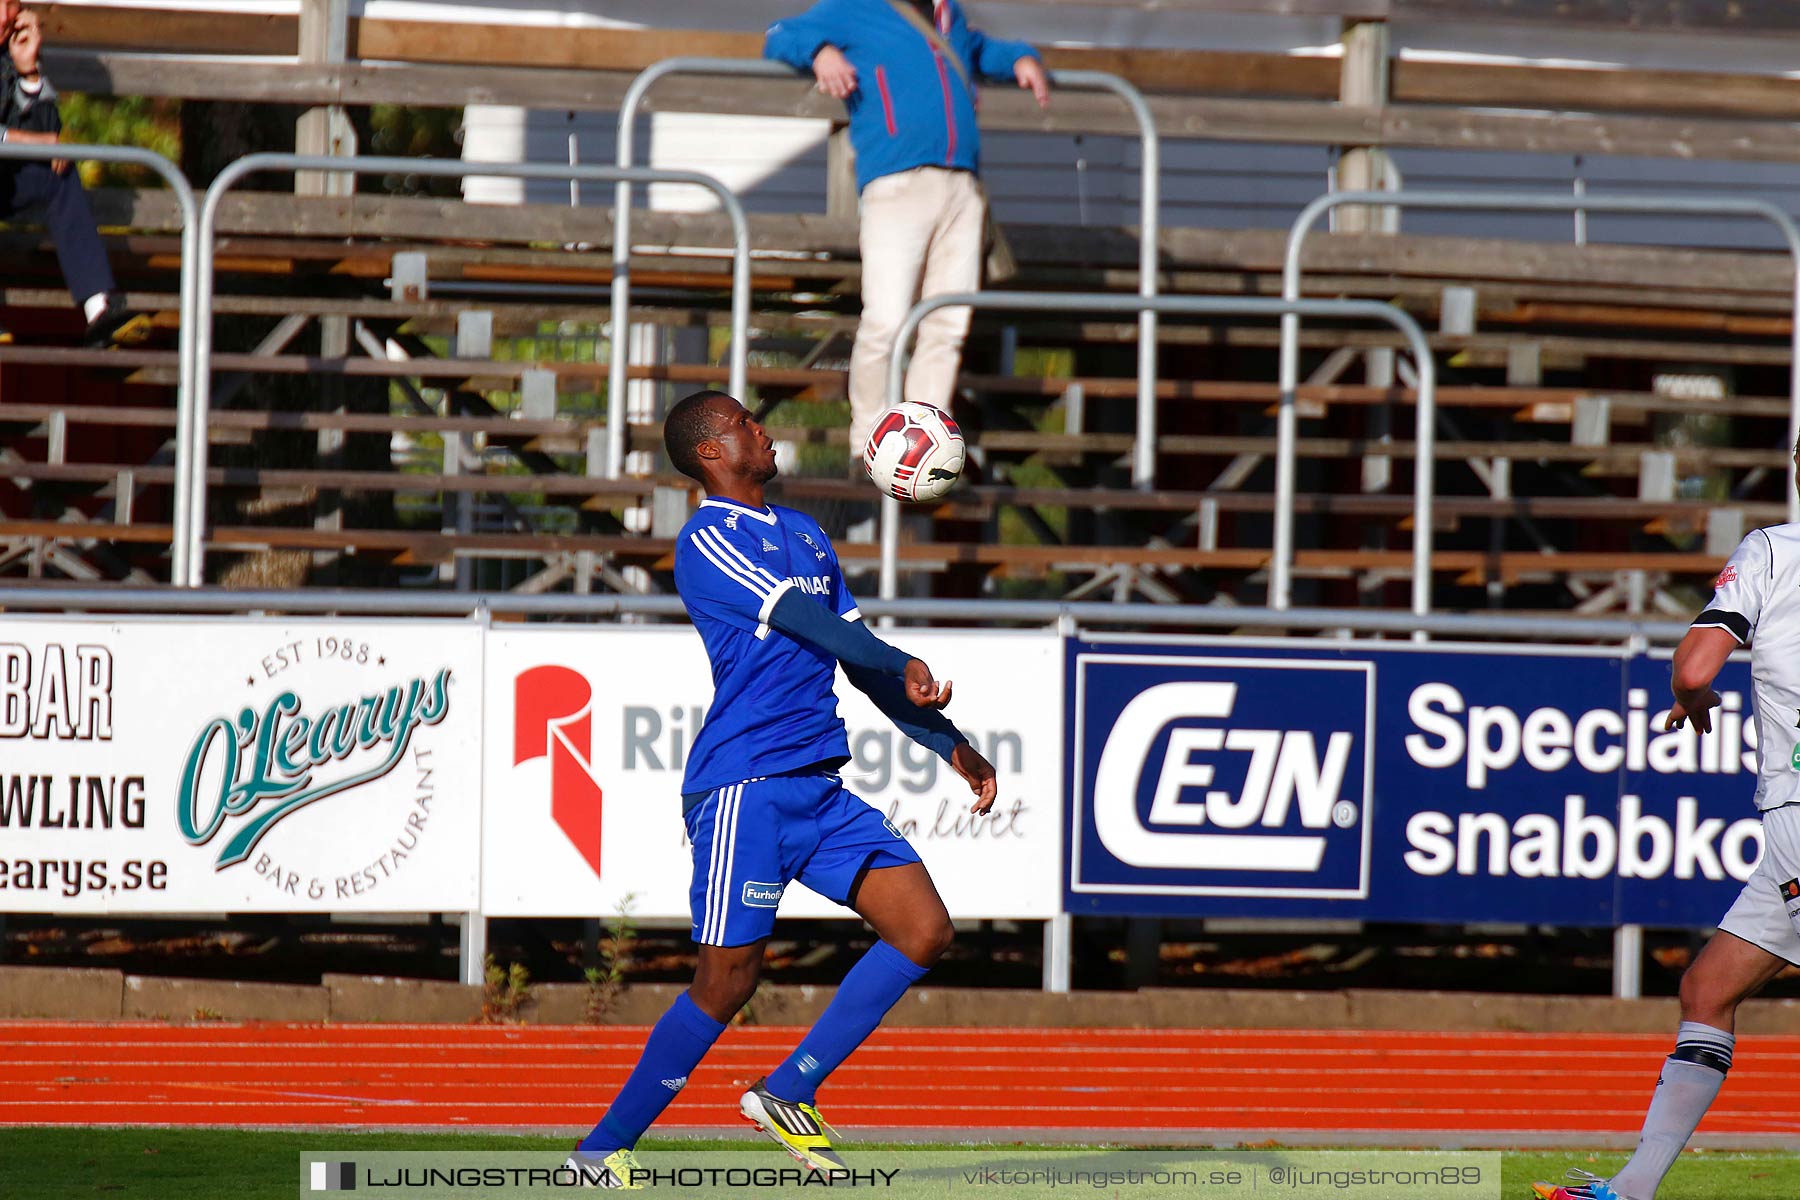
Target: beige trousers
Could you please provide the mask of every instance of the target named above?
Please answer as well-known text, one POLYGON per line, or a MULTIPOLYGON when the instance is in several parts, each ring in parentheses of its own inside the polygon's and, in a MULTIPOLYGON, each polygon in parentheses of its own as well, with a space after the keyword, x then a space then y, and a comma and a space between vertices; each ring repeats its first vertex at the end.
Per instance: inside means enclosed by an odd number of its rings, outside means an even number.
MULTIPOLYGON (((975 176, 965 171, 924 167, 877 178, 867 185, 860 196, 860 241, 862 264, 862 313, 850 365, 851 453, 859 454, 878 414, 887 406, 887 370, 899 329, 912 305, 922 297, 979 288, 986 202, 975 176)), ((970 323, 970 309, 961 306, 936 310, 921 323, 905 379, 904 398, 949 410, 963 343, 970 323)))

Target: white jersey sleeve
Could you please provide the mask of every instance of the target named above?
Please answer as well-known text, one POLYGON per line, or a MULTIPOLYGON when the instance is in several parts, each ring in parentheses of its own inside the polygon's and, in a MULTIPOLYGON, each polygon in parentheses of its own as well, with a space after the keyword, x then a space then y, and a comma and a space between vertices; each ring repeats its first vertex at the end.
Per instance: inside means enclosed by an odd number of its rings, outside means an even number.
POLYGON ((1776 573, 1774 544, 1767 532, 1759 529, 1746 536, 1716 579, 1714 595, 1704 611, 1692 622, 1695 628, 1711 627, 1726 629, 1742 646, 1750 644, 1773 589, 1776 573))

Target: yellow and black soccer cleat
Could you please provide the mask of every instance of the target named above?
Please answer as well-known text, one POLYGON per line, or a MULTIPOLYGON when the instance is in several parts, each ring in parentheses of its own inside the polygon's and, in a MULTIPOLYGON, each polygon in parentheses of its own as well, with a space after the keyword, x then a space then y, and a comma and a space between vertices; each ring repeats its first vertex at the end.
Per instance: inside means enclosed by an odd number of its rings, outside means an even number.
POLYGON ((644 1190, 644 1185, 633 1181, 633 1173, 642 1170, 631 1149, 619 1149, 603 1156, 596 1152, 592 1153, 576 1150, 564 1163, 565 1168, 574 1171, 585 1187, 614 1190, 644 1190))
POLYGON ((827 1132, 831 1128, 813 1105, 782 1100, 768 1091, 764 1079, 759 1078, 740 1098, 740 1113, 764 1134, 781 1145, 796 1159, 816 1171, 845 1170, 845 1162, 832 1148, 827 1132))

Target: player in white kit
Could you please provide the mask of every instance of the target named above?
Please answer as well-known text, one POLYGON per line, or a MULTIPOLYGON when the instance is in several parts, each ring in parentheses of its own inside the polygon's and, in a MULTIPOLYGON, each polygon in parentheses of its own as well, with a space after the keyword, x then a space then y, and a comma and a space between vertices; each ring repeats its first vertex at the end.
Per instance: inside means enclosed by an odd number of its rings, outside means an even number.
POLYGON ((1681 1019, 1675 1051, 1665 1060, 1635 1153, 1621 1171, 1607 1180, 1573 1169, 1569 1184, 1533 1184, 1542 1200, 1650 1200, 1719 1091, 1732 1060, 1735 1010, 1791 963, 1800 964, 1800 722, 1800 523, 1750 532, 1715 581, 1715 593, 1674 654, 1672 678, 1674 701, 1665 728, 1677 729, 1686 721, 1701 735, 1711 729, 1711 710, 1722 702, 1711 684, 1733 650, 1750 646, 1758 768, 1755 802, 1764 823, 1762 860, 1708 944, 1686 972, 1680 986, 1681 1019))

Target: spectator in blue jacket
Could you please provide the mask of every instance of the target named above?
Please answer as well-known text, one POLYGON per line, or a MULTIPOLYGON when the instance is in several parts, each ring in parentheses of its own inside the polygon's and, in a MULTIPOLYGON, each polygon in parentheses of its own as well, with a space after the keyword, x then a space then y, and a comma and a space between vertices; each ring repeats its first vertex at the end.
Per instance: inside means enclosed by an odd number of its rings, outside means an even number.
MULTIPOLYGON (((116 285, 79 177, 69 161, 14 161, 0 161, 0 220, 7 220, 23 211, 42 208, 66 283, 87 320, 86 345, 102 347, 123 333, 132 318, 116 285)), ((0 140, 20 144, 57 144, 61 139, 62 124, 55 90, 38 68, 43 36, 37 13, 21 10, 17 0, 0 0, 0 125, 0 140)), ((12 339, 0 328, 0 344, 12 339)))
MULTIPOLYGON (((1013 78, 1045 107, 1049 100, 1049 78, 1034 48, 1022 42, 999 40, 970 27, 955 0, 822 0, 806 12, 769 27, 764 56, 813 73, 819 90, 846 102, 860 194, 863 308, 850 369, 851 449, 858 456, 879 412, 886 406, 886 371, 900 324, 919 297, 979 288, 987 201, 978 183, 979 149, 974 78, 1013 78)), ((905 397, 948 410, 971 314, 961 307, 938 309, 921 324, 906 380, 905 397)))

